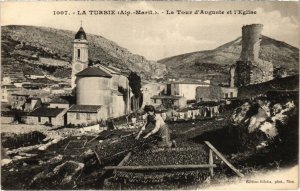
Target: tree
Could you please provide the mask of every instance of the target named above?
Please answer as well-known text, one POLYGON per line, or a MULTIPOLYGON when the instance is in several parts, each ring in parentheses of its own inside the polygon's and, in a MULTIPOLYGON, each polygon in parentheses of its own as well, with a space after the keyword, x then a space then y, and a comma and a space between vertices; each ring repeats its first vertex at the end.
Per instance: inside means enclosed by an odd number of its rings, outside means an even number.
POLYGON ((90 59, 88 61, 88 66, 93 66, 94 65, 94 61, 90 59))
POLYGON ((135 112, 139 109, 142 104, 141 102, 140 104, 142 94, 141 89, 141 80, 140 76, 138 76, 136 72, 131 72, 129 75, 128 79, 129 81, 129 85, 131 89, 133 94, 132 103, 132 108, 135 112))

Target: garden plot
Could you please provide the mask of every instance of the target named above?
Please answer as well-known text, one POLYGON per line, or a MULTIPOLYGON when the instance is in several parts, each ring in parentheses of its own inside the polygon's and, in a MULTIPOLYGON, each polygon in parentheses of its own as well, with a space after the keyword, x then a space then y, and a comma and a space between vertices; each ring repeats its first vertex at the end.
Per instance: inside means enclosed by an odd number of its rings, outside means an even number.
POLYGON ((96 154, 101 165, 105 165, 105 164, 110 162, 115 159, 120 157, 124 157, 128 152, 136 150, 142 150, 150 147, 149 143, 153 144, 158 141, 157 140, 154 136, 148 139, 143 139, 135 140, 135 139, 134 135, 133 135, 122 138, 118 138, 110 139, 99 144, 94 146, 94 148, 89 145, 91 144, 87 144, 87 147, 89 147, 93 149, 96 154))
POLYGON ((124 161, 120 167, 132 167, 132 170, 125 170, 119 169, 115 171, 115 176, 106 181, 107 189, 112 188, 116 189, 121 187, 121 189, 142 188, 170 189, 173 188, 180 187, 186 184, 197 183, 203 182, 205 180, 209 177, 209 168, 200 168, 195 166, 206 165, 209 163, 207 148, 206 150, 203 145, 198 145, 198 147, 170 148, 149 149, 145 151, 135 152, 131 156, 127 157, 127 161, 124 161), (195 169, 189 169, 192 167, 196 167, 195 169), (165 169, 165 167, 170 168, 171 169, 165 169))
POLYGON ((1 141, 2 145, 4 148, 15 149, 21 147, 23 147, 30 146, 42 143, 43 139, 47 138, 46 137, 43 133, 36 131, 35 131, 28 133, 24 134, 6 133, 1 134, 1 141))
MULTIPOLYGON (((259 132, 247 133, 243 128, 231 127, 228 123, 228 118, 233 111, 222 113, 223 120, 212 119, 208 120, 173 123, 168 124, 172 132, 171 138, 176 141, 178 148, 165 149, 153 147, 156 141, 155 137, 150 137, 146 139, 134 140, 135 135, 133 131, 121 130, 104 131, 98 134, 78 134, 76 129, 65 129, 40 131, 52 139, 63 137, 58 143, 51 145, 45 150, 34 149, 25 153, 16 153, 26 157, 3 166, 1 172, 3 189, 78 189, 161 189, 185 189, 193 185, 214 184, 219 181, 227 181, 231 176, 238 177, 231 169, 214 156, 213 162, 217 167, 213 169, 215 171, 212 179, 209 168, 190 169, 134 170, 105 170, 107 166, 117 167, 127 153, 133 153, 127 161, 123 162, 122 166, 145 166, 190 165, 209 164, 209 155, 208 148, 203 141, 208 141, 223 154, 226 159, 245 175, 248 175, 265 168, 273 169, 298 163, 298 131, 298 114, 291 118, 283 128, 284 132, 279 132, 281 142, 272 144, 257 151, 255 146, 265 137, 259 132)), ((2 156, 8 153, 3 148, 2 156)), ((35 142, 28 145, 35 146, 35 142)), ((10 155, 6 157, 15 157, 10 155)))

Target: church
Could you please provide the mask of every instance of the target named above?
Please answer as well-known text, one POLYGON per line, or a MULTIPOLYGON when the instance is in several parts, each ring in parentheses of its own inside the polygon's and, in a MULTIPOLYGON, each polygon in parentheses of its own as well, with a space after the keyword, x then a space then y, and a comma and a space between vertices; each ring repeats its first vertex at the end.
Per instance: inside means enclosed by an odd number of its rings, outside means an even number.
POLYGON ((87 36, 83 28, 81 26, 79 30, 76 34, 73 43, 72 73, 71 82, 72 89, 76 96, 76 105, 71 106, 67 114, 68 123, 77 125, 82 124, 87 124, 121 116, 128 114, 130 111, 130 90, 128 78, 124 75, 123 75, 121 70, 112 66, 106 66, 99 64, 91 66, 88 66, 89 61, 88 52, 88 44, 87 36))

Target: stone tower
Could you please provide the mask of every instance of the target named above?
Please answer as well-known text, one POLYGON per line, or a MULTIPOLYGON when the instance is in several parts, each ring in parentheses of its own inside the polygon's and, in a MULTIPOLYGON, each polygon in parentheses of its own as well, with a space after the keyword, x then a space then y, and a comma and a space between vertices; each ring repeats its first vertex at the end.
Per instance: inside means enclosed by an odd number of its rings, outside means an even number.
POLYGON ((231 87, 235 86, 236 87, 245 86, 251 84, 262 83, 273 79, 273 63, 260 59, 259 56, 261 36, 261 33, 263 29, 263 24, 253 24, 251 25, 247 25, 242 27, 242 49, 241 53, 240 58, 230 69, 230 77, 231 75, 230 85, 231 87))
POLYGON ((261 24, 254 24, 252 25, 247 25, 242 27, 242 50, 240 58, 240 60, 247 61, 258 61, 259 56, 260 44, 261 38, 261 34, 263 27, 263 25, 261 24))
POLYGON ((88 43, 84 29, 81 26, 79 30, 76 34, 73 43, 73 52, 72 63, 72 67, 71 86, 73 90, 76 86, 75 82, 76 78, 76 74, 81 71, 88 67, 88 43))

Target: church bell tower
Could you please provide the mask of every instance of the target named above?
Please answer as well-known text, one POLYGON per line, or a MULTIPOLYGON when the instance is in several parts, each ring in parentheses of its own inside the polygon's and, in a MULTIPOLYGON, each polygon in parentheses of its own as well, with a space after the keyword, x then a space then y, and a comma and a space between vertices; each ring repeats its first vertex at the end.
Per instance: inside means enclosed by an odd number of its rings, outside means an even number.
POLYGON ((84 30, 81 26, 78 32, 76 33, 75 38, 73 42, 73 48, 72 67, 71 86, 73 90, 76 86, 75 82, 76 80, 76 74, 81 71, 88 67, 88 42, 86 36, 86 34, 84 30))

